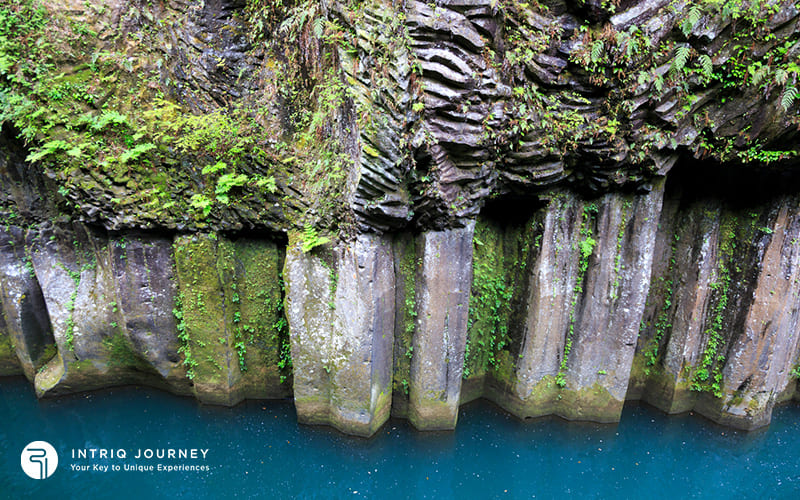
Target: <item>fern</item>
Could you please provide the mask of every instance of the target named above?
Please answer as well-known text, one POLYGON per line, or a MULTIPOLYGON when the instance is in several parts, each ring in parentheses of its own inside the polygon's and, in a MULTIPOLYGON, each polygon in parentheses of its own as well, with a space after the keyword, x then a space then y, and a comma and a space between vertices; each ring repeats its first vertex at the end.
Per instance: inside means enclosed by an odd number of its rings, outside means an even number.
POLYGON ((781 107, 783 108, 784 112, 788 112, 797 97, 798 93, 798 89, 792 85, 786 87, 782 96, 781 101, 781 107))
POLYGON ((302 240, 302 251, 306 253, 310 252, 315 247, 326 244, 330 241, 327 237, 319 236, 315 228, 311 224, 307 224, 304 229, 304 232, 302 240))
POLYGON ((138 144, 138 145, 122 154, 119 159, 121 163, 125 164, 129 161, 137 158, 141 155, 157 147, 155 144, 149 143, 138 144))
POLYGON ((626 57, 628 61, 631 61, 633 58, 638 53, 640 49, 638 41, 634 38, 630 38, 627 43, 626 48, 626 57))
POLYGON ((110 125, 128 125, 128 120, 126 116, 116 111, 105 111, 98 117, 94 117, 89 120, 89 126, 92 131, 97 132, 101 131, 110 125))
POLYGON ((258 188, 263 188, 269 193, 275 193, 277 189, 276 180, 275 182, 274 176, 264 177, 259 175, 254 178, 255 184, 258 188))
POLYGON ((603 40, 598 40, 593 43, 591 51, 591 63, 595 63, 599 62, 602 57, 604 49, 604 44, 603 40))
POLYGON ((699 61, 700 67, 703 73, 707 77, 711 77, 713 70, 713 63, 711 57, 705 54, 699 55, 699 61))
POLYGON ((312 24, 315 37, 321 39, 324 33, 325 19, 321 17, 319 17, 314 20, 312 24))
POLYGON ((37 151, 28 155, 26 161, 33 163, 36 162, 49 155, 61 151, 65 151, 70 149, 70 144, 62 140, 52 140, 42 145, 42 147, 37 151))
POLYGON ((671 69, 671 73, 676 74, 683 70, 689 58, 691 51, 690 47, 685 45, 677 47, 671 69))
POLYGON ((688 37, 691 33, 702 17, 703 12, 699 5, 693 5, 690 9, 688 14, 686 18, 680 23, 680 28, 685 37, 688 37))
POLYGON ((201 173, 205 175, 217 173, 227 168, 227 164, 223 161, 219 161, 213 165, 207 165, 203 167, 201 173))
POLYGON ((662 91, 664 82, 663 76, 659 75, 654 79, 654 80, 653 84, 656 91, 659 95, 662 91))
POLYGON ((766 66, 758 64, 759 65, 754 65, 748 68, 752 78, 752 84, 757 86, 762 82, 768 73, 770 68, 766 66))
POLYGON ((229 194, 231 189, 244 186, 249 181, 248 177, 244 174, 227 173, 223 175, 218 179, 215 191, 216 199, 226 205, 229 204, 230 200, 229 194))
POLYGON ((190 200, 190 205, 194 208, 198 209, 202 211, 204 217, 207 217, 210 213, 213 207, 213 201, 201 194, 194 194, 190 200))

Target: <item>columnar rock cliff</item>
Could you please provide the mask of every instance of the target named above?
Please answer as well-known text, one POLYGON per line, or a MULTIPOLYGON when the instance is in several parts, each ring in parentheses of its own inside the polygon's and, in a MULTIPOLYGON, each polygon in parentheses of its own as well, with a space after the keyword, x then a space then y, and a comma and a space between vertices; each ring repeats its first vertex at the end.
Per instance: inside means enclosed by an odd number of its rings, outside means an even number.
POLYGON ((453 429, 460 404, 483 396, 522 419, 553 414, 569 419, 617 422, 625 400, 643 400, 668 412, 695 411, 726 425, 750 430, 768 424, 774 404, 800 398, 800 179, 798 175, 800 10, 793 1, 544 1, 444 0, 435 2, 227 0, 83 3, 24 0, 0 8, 0 312, 0 375, 24 374, 42 397, 122 384, 147 384, 213 404, 233 405, 245 399, 293 397, 299 420, 369 437, 393 414, 424 430, 453 429))

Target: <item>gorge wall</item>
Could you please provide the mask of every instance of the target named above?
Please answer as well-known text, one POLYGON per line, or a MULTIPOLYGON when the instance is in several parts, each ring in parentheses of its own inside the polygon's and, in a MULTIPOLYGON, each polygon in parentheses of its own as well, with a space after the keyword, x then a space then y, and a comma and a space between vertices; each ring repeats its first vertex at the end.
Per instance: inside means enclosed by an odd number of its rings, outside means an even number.
POLYGON ((0 186, 0 375, 24 374, 42 397, 123 384, 147 384, 213 404, 233 405, 245 399, 293 397, 300 422, 332 425, 347 433, 370 436, 393 414, 426 431, 455 428, 459 405, 482 396, 522 419, 553 414, 575 420, 618 421, 625 400, 643 400, 670 413, 694 410, 718 422, 747 430, 768 424, 774 404, 799 398, 800 191, 797 89, 800 9, 793 2, 555 1, 536 3, 454 0, 433 2, 268 2, 232 0, 82 3, 23 0, 0 9, 0 186))

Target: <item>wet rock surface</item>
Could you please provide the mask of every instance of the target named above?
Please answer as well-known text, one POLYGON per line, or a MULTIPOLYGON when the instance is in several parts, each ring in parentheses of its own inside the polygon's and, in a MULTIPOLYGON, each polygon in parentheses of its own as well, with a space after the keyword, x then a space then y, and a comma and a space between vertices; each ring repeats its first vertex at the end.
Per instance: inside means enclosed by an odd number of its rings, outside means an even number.
POLYGON ((374 434, 389 417, 392 393, 392 348, 394 340, 394 271, 391 258, 391 240, 373 235, 363 235, 349 245, 331 249, 319 249, 305 254, 298 246, 288 248, 284 272, 287 280, 287 315, 292 341, 292 357, 295 374, 293 392, 299 420, 304 423, 329 424, 344 432, 366 436, 374 434))
POLYGON ((4 25, 6 39, 52 43, 8 48, 0 66, 0 375, 25 374, 41 397, 120 384, 148 384, 214 404, 233 405, 247 398, 294 398, 300 421, 372 436, 391 414, 407 418, 419 429, 453 429, 460 404, 482 396, 522 418, 554 414, 570 419, 616 421, 625 399, 640 399, 672 413, 694 410, 720 423, 750 430, 768 424, 773 405, 798 397, 800 260, 797 57, 800 13, 793 2, 755 2, 750 10, 726 11, 713 2, 500 2, 485 0, 258 3, 230 0, 129 3, 109 0, 100 4, 45 2, 41 12, 22 1, 4 9, 31 22, 4 25))

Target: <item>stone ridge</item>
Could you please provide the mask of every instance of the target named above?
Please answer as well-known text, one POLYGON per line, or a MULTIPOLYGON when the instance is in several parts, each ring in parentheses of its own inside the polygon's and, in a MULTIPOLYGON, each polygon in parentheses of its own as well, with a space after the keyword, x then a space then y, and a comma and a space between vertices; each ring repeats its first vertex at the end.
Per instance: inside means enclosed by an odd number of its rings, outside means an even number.
POLYGON ((108 0, 94 6, 26 0, 10 8, 7 40, 8 67, 4 69, 4 143, 19 135, 33 174, 53 184, 43 191, 74 218, 111 229, 258 230, 280 234, 310 224, 348 239, 364 232, 455 228, 476 217, 487 200, 505 196, 535 198, 551 188, 566 186, 591 197, 614 190, 645 192, 683 156, 761 167, 792 168, 797 163, 799 12, 797 3, 760 0, 754 2, 654 0, 635 2, 514 1, 349 2, 305 0, 277 5, 235 0, 150 2, 131 9, 127 2, 108 0), (51 45, 21 43, 38 37, 51 45))
POLYGON ((396 13, 393 6, 379 2, 365 4, 355 17, 344 14, 345 6, 334 3, 331 11, 354 32, 347 50, 340 50, 343 70, 351 83, 357 112, 370 115, 368 123, 358 122, 361 142, 360 176, 353 205, 362 230, 403 228, 412 220, 417 226, 442 228, 477 214, 487 197, 523 193, 530 197, 557 184, 567 184, 582 192, 598 194, 614 188, 649 190, 652 178, 666 174, 681 153, 744 162, 768 161, 768 149, 787 149, 774 155, 796 164, 789 130, 798 118, 793 110, 782 111, 777 83, 764 80, 771 70, 761 59, 768 53, 790 58, 797 52, 798 8, 790 2, 764 3, 756 27, 746 28, 747 20, 702 7, 694 24, 687 26, 687 3, 660 1, 623 3, 627 10, 596 19, 601 4, 595 1, 589 13, 576 8, 576 2, 548 2, 548 8, 485 0, 481 2, 407 2, 396 13), (733 40, 745 38, 753 45, 751 54, 743 54, 733 40), (764 71, 757 81, 741 73, 764 71))
POLYGON ((491 210, 461 228, 412 234, 363 234, 353 242, 324 243, 309 249, 294 235, 286 249, 268 239, 230 238, 218 233, 176 234, 110 233, 77 223, 69 225, 8 226, 0 239, 0 297, 2 301, 0 367, 3 375, 25 374, 42 397, 122 384, 144 384, 195 397, 206 403, 233 405, 247 398, 275 398, 293 395, 300 422, 331 425, 347 433, 370 436, 392 415, 408 418, 420 430, 454 429, 459 405, 479 397, 490 399, 521 419, 553 414, 575 420, 617 422, 626 400, 643 400, 671 413, 694 410, 718 422, 746 430, 768 425, 774 405, 800 396, 797 387, 800 346, 797 299, 800 293, 800 201, 795 193, 749 204, 695 196, 658 182, 647 195, 609 193, 589 201, 568 190, 550 192, 547 203, 511 220, 491 210))
POLYGON ((435 2, 238 1, 97 2, 23 0, 2 8, 0 64, 0 375, 25 375, 41 397, 131 383, 155 386, 213 404, 234 405, 244 399, 294 397, 299 420, 372 436, 392 414, 428 431, 455 428, 460 404, 484 396, 522 419, 554 414, 570 419, 616 422, 626 400, 644 400, 670 413, 694 410, 722 424, 750 430, 768 424, 775 404, 799 398, 800 199, 797 194, 799 8, 795 2, 563 1, 444 0, 435 2))

